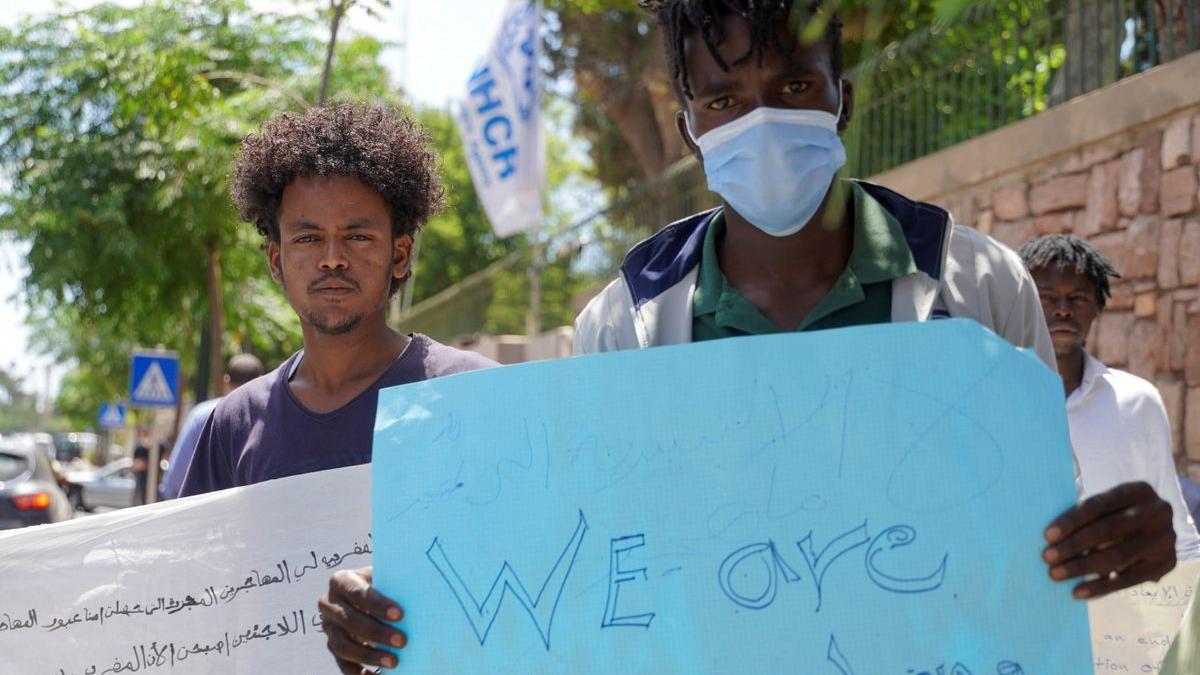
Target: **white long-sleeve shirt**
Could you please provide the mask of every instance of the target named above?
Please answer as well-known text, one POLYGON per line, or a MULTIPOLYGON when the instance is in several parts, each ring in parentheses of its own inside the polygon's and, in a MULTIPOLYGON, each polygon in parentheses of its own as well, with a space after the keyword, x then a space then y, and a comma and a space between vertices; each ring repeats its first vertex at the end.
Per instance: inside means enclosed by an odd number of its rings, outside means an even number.
POLYGON ((1150 382, 1126 372, 1110 368, 1086 353, 1082 384, 1066 399, 1071 440, 1079 466, 1079 487, 1081 500, 1126 482, 1145 481, 1172 507, 1178 560, 1200 559, 1200 536, 1186 506, 1174 468, 1168 418, 1160 394, 1150 382))

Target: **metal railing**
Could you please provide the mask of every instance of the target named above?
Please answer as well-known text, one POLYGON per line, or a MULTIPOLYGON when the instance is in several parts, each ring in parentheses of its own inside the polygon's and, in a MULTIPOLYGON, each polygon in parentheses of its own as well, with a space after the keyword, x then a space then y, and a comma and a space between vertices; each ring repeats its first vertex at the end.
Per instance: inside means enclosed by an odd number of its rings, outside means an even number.
MULTIPOLYGON (((696 161, 689 157, 678 162, 655 179, 642 184, 611 206, 580 220, 567 229, 553 234, 547 249, 550 257, 544 263, 572 277, 572 286, 580 291, 595 290, 615 277, 621 261, 632 246, 670 222, 716 205, 719 199, 707 189, 702 169, 696 161)), ((396 319, 404 330, 421 332, 443 341, 493 331, 497 321, 487 313, 497 293, 512 292, 513 277, 530 266, 532 250, 524 247, 447 289, 418 303, 396 319)), ((566 312, 553 312, 562 316, 559 323, 568 322, 581 307, 568 307, 566 312)), ((553 328, 552 322, 542 322, 546 328, 553 328)))
POLYGON ((677 220, 719 204, 719 197, 708 191, 702 167, 693 157, 689 156, 678 161, 653 180, 645 182, 611 207, 579 223, 565 235, 578 237, 581 244, 575 263, 576 272, 598 284, 615 277, 620 264, 629 249, 661 228, 677 220))
POLYGON ((852 69, 848 77, 857 84, 857 105, 849 144, 851 170, 857 175, 870 176, 1030 116, 1053 106, 1200 49, 1200 0, 990 0, 973 4, 947 23, 933 25, 881 50, 852 69))
MULTIPOLYGON (((856 84, 857 104, 848 141, 849 175, 870 176, 1033 115, 1055 105, 1200 49, 1200 0, 984 0, 962 11, 952 21, 923 29, 895 44, 887 45, 848 72, 856 84)), ((717 197, 707 191, 702 168, 689 156, 604 210, 555 235, 549 250, 570 251, 565 267, 581 287, 595 290, 615 277, 625 254, 633 245, 670 222, 717 204, 717 197)), ((511 286, 512 275, 529 266, 529 252, 526 248, 413 307, 399 319, 407 330, 422 331, 442 340, 487 330, 487 309, 494 295, 511 286)))
POLYGON ((399 313, 395 322, 407 332, 420 332, 444 342, 463 336, 485 332, 487 312, 495 293, 497 280, 504 272, 529 265, 528 251, 519 249, 408 309, 399 313))

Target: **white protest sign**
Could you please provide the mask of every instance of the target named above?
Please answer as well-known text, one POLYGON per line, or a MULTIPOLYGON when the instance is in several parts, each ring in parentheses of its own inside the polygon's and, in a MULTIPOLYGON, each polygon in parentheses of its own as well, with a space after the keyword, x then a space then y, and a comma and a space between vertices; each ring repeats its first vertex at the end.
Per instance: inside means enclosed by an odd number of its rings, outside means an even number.
POLYGON ((1192 600, 1200 573, 1200 561, 1183 561, 1170 573, 1157 582, 1147 583, 1115 593, 1089 603, 1093 657, 1096 673, 1159 673, 1167 651, 1179 630, 1184 613, 1192 600))
POLYGON ((63 675, 110 675, 118 673, 301 673, 338 672, 327 650, 316 607, 334 569, 351 569, 370 564, 370 466, 366 465, 300 476, 0 535, 0 576, 5 586, 0 598, 0 673, 63 675))

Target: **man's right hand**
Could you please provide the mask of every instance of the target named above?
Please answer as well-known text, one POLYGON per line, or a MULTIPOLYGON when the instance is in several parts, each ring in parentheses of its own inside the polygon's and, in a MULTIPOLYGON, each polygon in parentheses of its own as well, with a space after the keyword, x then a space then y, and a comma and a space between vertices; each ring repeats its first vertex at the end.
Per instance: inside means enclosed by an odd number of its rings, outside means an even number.
POLYGON ((344 675, 362 675, 375 672, 364 667, 371 666, 394 668, 397 664, 396 656, 374 647, 386 645, 399 650, 407 644, 407 635, 384 622, 400 620, 403 616, 401 608, 372 587, 372 566, 350 571, 345 570, 334 573, 330 580, 329 592, 318 601, 323 628, 327 636, 327 645, 344 675))

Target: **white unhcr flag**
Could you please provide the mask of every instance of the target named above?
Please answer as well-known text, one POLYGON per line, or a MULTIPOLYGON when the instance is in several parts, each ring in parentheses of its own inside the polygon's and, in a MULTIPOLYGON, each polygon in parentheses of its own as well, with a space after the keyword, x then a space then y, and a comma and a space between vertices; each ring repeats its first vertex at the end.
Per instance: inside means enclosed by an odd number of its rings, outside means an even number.
POLYGON ((535 227, 541 216, 541 187, 544 175, 544 143, 540 120, 541 79, 540 66, 539 12, 535 3, 525 0, 510 0, 499 29, 488 51, 481 59, 468 82, 465 100, 459 104, 455 116, 464 142, 469 168, 475 187, 495 232, 502 237, 535 227))

